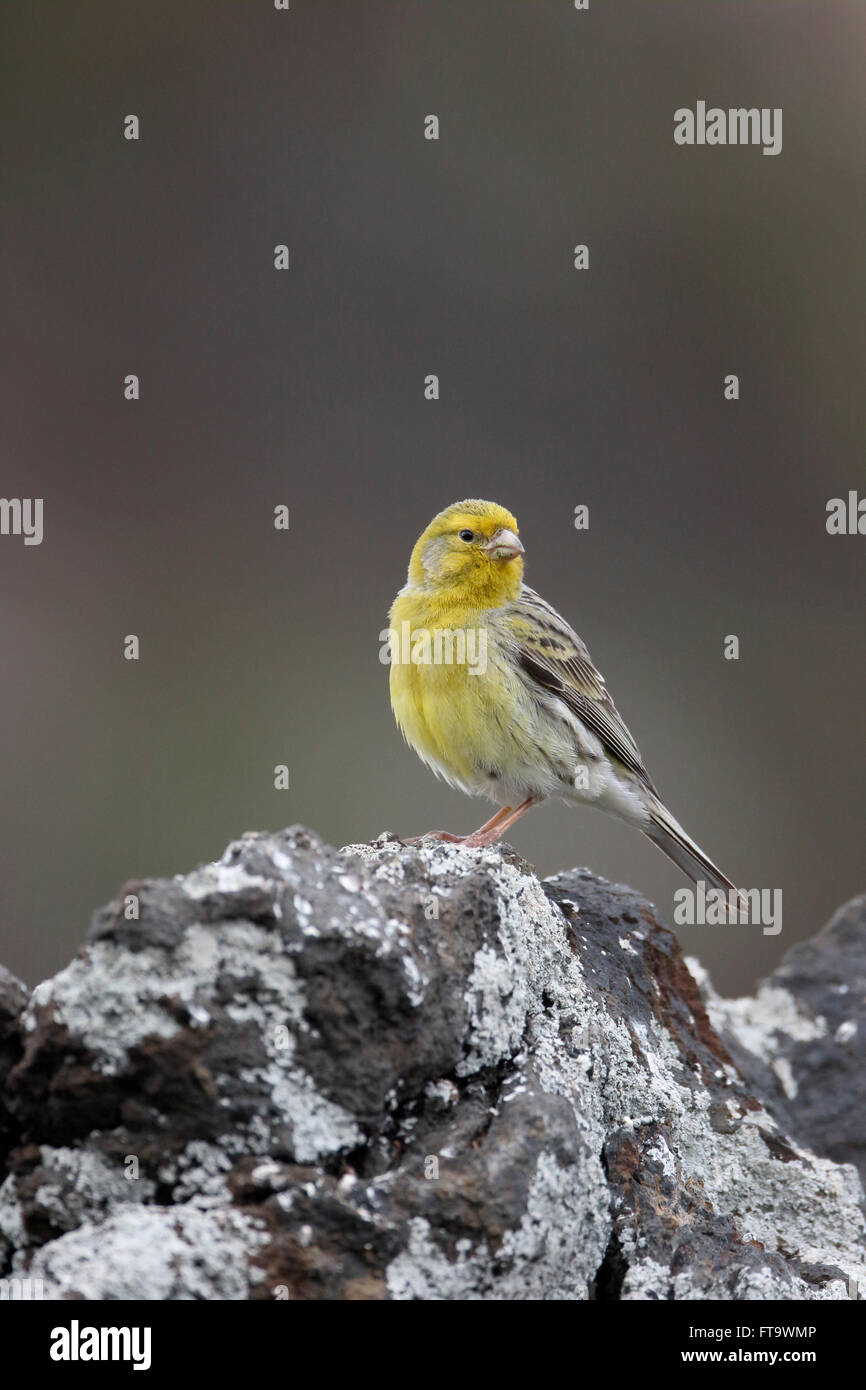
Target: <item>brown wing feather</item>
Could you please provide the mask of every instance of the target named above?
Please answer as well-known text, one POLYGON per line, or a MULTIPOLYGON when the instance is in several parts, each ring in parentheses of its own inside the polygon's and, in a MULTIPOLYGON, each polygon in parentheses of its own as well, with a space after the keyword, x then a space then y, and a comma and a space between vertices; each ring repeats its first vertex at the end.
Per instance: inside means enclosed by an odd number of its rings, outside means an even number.
POLYGON ((558 696, 600 740, 607 751, 638 778, 649 791, 658 796, 636 744, 607 691, 603 678, 593 664, 585 644, 553 607, 527 586, 523 586, 520 596, 513 604, 514 632, 518 642, 518 660, 527 677, 547 691, 558 696))

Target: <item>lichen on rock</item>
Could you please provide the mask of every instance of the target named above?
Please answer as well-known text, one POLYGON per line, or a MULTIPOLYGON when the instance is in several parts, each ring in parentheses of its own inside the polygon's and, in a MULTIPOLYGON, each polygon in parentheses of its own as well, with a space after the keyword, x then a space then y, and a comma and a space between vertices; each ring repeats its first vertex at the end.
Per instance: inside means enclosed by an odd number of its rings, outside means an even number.
POLYGON ((338 852, 298 826, 277 834, 249 834, 190 875, 135 884, 140 915, 130 922, 122 909, 129 887, 95 917, 88 942, 74 962, 31 992, 0 971, 0 1270, 8 1279, 39 1278, 48 1299, 846 1299, 864 1285, 863 1106, 852 1116, 845 1085, 863 1086, 864 988, 842 989, 866 974, 866 899, 854 900, 822 936, 795 950, 752 1000, 722 1001, 643 898, 580 869, 542 882, 507 846, 475 850, 425 840, 408 848, 391 836, 338 852))

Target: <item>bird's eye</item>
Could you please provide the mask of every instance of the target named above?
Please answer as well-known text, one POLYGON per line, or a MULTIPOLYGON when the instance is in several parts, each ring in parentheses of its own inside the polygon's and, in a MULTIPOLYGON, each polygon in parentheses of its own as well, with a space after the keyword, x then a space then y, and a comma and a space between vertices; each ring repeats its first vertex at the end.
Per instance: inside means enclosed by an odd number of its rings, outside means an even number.
POLYGON ((459 538, 465 542, 470 542, 474 540, 474 533, 468 529, 464 529, 459 532, 459 538))

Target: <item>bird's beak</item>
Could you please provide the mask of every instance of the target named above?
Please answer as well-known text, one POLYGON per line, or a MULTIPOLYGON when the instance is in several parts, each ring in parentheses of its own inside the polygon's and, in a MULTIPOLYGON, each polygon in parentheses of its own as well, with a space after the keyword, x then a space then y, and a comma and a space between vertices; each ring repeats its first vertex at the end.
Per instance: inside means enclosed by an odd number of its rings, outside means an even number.
POLYGON ((523 554, 524 548, 518 536, 510 529, 500 528, 483 548, 490 558, 498 560, 509 560, 523 554))

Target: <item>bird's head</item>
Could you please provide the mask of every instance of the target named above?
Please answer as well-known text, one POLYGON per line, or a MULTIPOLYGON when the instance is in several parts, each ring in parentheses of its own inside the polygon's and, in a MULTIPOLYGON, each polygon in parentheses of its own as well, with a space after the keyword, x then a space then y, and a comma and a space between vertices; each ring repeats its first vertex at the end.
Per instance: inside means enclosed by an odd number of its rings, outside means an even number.
POLYGON ((409 570, 409 582, 412 587, 451 594, 457 601, 476 602, 489 606, 498 606, 517 596, 522 582, 524 548, 518 537, 517 521, 510 512, 495 503, 472 499, 453 504, 437 515, 419 538, 412 552, 409 570))

